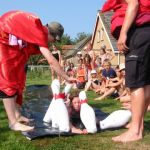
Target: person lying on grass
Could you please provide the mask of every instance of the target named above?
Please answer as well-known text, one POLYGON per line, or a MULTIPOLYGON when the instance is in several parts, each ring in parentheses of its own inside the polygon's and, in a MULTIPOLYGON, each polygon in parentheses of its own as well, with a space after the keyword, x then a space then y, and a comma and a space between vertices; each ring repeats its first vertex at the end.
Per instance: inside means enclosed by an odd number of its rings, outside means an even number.
MULTIPOLYGON (((127 110, 119 110, 115 111, 110 114, 106 115, 106 113, 102 112, 99 110, 101 114, 102 115, 105 115, 102 117, 101 115, 100 117, 98 113, 98 117, 95 111, 96 119, 96 123, 98 130, 99 131, 105 129, 103 130, 115 128, 126 127, 126 126, 129 121, 131 116, 131 112, 127 110), (120 114, 121 116, 123 112, 124 118, 120 117, 120 114), (103 113, 105 114, 102 114, 103 113)), ((66 107, 68 107, 68 109, 70 120, 71 131, 72 133, 83 134, 88 134, 88 133, 84 125, 81 120, 80 116, 81 102, 80 104, 79 93, 81 91, 77 90, 72 90, 68 97, 70 101, 70 104, 66 107)))

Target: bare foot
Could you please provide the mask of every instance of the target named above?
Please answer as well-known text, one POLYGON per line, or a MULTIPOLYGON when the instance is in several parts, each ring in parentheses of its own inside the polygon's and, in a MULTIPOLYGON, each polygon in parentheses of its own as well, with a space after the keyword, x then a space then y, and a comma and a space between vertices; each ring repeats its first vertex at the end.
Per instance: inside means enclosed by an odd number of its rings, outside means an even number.
POLYGON ((128 130, 128 131, 118 136, 112 138, 113 141, 116 142, 120 142, 125 143, 130 142, 137 141, 141 139, 142 139, 142 134, 140 134, 142 133, 138 134, 130 130, 128 130))
POLYGON ((21 123, 29 123, 35 119, 29 119, 23 116, 20 116, 17 121, 21 123))
POLYGON ((33 125, 32 127, 30 126, 25 125, 18 122, 14 123, 13 125, 9 125, 10 129, 16 131, 29 131, 34 129, 33 125))
POLYGON ((95 100, 99 100, 100 101, 104 99, 104 97, 99 97, 94 99, 95 100))

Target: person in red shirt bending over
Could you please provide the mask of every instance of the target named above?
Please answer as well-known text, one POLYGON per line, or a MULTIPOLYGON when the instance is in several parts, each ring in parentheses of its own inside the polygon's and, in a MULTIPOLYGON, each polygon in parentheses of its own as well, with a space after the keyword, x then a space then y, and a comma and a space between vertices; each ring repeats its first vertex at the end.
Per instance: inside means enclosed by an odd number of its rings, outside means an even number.
POLYGON ((113 14, 111 22, 111 29, 112 35, 118 40, 117 45, 120 52, 125 54, 126 76, 125 80, 126 86, 130 88, 131 92, 132 108, 132 118, 130 126, 128 131, 116 137, 113 137, 113 141, 126 143, 127 142, 136 141, 142 139, 144 127, 143 126, 143 119, 150 100, 150 62, 150 0, 107 0, 102 9, 102 12, 111 11, 109 10, 114 10, 114 14, 113 14))
POLYGON ((22 105, 22 97, 23 89, 25 85, 26 76, 25 69, 25 65, 31 55, 38 54, 42 54, 46 58, 48 62, 58 74, 68 81, 73 81, 75 78, 70 78, 66 75, 56 59, 52 55, 48 48, 48 42, 53 42, 60 39, 64 31, 63 26, 57 22, 53 22, 48 25, 44 26, 41 22, 39 18, 34 14, 21 11, 11 11, 4 14, 0 17, 0 98, 2 98, 9 122, 9 126, 12 130, 19 131, 24 131, 31 130, 34 128, 24 124, 22 122, 28 123, 29 119, 21 115, 17 107, 17 104, 22 105))

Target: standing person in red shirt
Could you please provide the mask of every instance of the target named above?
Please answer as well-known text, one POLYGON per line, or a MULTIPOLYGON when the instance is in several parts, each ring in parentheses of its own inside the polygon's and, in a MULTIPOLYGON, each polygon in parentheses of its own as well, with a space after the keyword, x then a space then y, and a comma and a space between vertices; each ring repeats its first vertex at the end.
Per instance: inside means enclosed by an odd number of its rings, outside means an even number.
POLYGON ((73 78, 69 78, 64 72, 60 66, 58 62, 52 55, 48 48, 48 42, 53 42, 60 39, 64 31, 64 29, 62 25, 56 22, 52 22, 47 26, 43 26, 40 19, 34 14, 21 11, 11 11, 4 14, 0 17, 0 98, 2 98, 9 122, 9 126, 12 130, 19 131, 24 131, 31 130, 34 128, 29 126, 22 123, 23 122, 29 122, 29 119, 21 115, 17 107, 17 104, 22 105, 22 96, 23 90, 25 85, 26 75, 24 67, 30 56, 36 54, 42 54, 57 73, 59 75, 60 75, 68 81, 74 80, 73 78))
POLYGON ((103 12, 111 10, 115 10, 111 22, 111 31, 113 35, 118 41, 117 46, 120 52, 125 54, 126 65, 125 69, 126 73, 126 77, 125 82, 126 82, 126 86, 130 88, 131 92, 132 108, 132 117, 131 124, 128 131, 118 136, 113 138, 113 141, 126 143, 127 142, 136 141, 142 139, 144 127, 143 126, 143 121, 145 110, 147 109, 150 99, 150 61, 150 0, 107 0, 102 9, 102 13, 103 12))

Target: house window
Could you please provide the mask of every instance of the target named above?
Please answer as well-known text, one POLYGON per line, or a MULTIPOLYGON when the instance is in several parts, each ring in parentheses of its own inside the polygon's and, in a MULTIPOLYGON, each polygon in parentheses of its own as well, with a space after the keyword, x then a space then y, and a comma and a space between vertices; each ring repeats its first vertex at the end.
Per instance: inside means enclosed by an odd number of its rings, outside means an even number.
POLYGON ((100 33, 101 32, 100 36, 100 40, 101 42, 104 41, 104 29, 102 27, 101 29, 100 33))
POLYGON ((103 42, 104 40, 104 29, 102 27, 99 31, 98 29, 98 34, 97 43, 103 42))
POLYGON ((101 34, 100 30, 98 30, 98 32, 97 43, 99 43, 100 42, 101 34))

